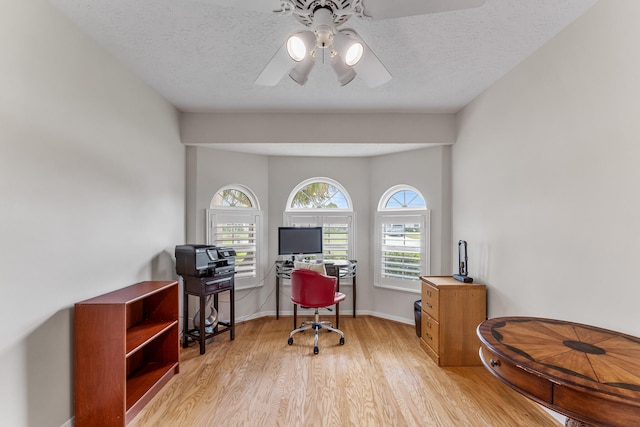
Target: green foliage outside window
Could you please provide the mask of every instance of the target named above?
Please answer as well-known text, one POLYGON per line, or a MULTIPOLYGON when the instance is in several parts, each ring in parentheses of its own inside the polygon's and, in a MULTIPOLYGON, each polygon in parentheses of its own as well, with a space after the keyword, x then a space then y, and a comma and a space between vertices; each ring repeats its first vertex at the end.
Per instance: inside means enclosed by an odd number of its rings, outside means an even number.
POLYGON ((325 182, 315 182, 306 186, 296 193, 292 201, 291 208, 317 209, 324 208, 342 208, 346 207, 346 201, 343 194, 337 187, 325 182))
POLYGON ((221 199, 217 201, 218 206, 233 207, 252 207, 251 201, 245 193, 239 190, 235 189, 226 189, 216 195, 221 199))

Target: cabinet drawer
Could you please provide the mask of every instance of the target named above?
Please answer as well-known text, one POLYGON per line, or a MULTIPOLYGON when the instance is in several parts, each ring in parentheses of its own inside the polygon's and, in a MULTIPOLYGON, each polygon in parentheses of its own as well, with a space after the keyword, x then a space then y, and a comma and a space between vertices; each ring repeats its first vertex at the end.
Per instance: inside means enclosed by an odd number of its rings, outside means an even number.
POLYGON ((638 403, 631 401, 623 401, 615 396, 611 396, 604 393, 586 393, 563 385, 553 384, 553 404, 557 407, 573 413, 577 414, 591 421, 593 425, 605 425, 613 427, 626 427, 634 425, 638 425, 638 415, 640 408, 638 403))
POLYGON ((422 340, 427 344, 437 353, 439 353, 439 331, 440 327, 438 322, 433 318, 423 311, 422 315, 421 324, 422 340))
POLYGON ((423 310, 433 318, 439 321, 439 290, 435 287, 423 282, 422 285, 422 306, 423 310))
POLYGON ((223 290, 227 289, 231 289, 231 285, 232 283, 230 279, 226 278, 217 279, 211 280, 204 282, 204 294, 206 295, 214 292, 223 290))
POLYGON ((424 339, 420 338, 420 345, 422 348, 433 361, 439 366, 440 364, 440 358, 439 354, 434 351, 429 345, 425 343, 424 339))
POLYGON ((221 276, 199 278, 190 276, 183 277, 186 292, 195 295, 208 295, 218 291, 228 290, 232 288, 232 275, 219 275, 221 276))
POLYGON ((486 346, 482 345, 480 349, 480 354, 482 361, 486 368, 496 376, 526 396, 551 404, 553 403, 552 395, 553 397, 552 383, 543 378, 518 367, 489 350, 486 346))

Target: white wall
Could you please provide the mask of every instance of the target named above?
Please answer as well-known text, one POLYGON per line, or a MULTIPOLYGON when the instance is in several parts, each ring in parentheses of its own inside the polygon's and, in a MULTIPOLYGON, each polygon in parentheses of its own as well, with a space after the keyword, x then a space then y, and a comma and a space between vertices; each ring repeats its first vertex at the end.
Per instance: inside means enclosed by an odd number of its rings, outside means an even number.
MULTIPOLYGON (((376 157, 372 159, 371 188, 371 197, 369 209, 371 216, 371 243, 375 242, 373 237, 375 220, 374 215, 381 197, 391 187, 400 184, 411 185, 420 191, 424 197, 430 213, 430 275, 451 275, 453 272, 451 268, 451 190, 451 146, 440 146, 406 153, 376 157)), ((374 286, 371 290, 372 296, 371 311, 379 316, 401 321, 407 319, 413 323, 413 302, 421 298, 420 294, 391 290, 374 286)), ((371 268, 373 268, 374 249, 370 248, 367 254, 370 258, 371 268)), ((371 269, 372 281, 375 273, 371 269)))
POLYGON ((3 201, 0 211, 1 330, 0 335, 0 424, 19 427, 60 426, 73 417, 72 372, 72 309, 75 302, 143 280, 176 278, 171 254, 174 243, 184 240, 185 149, 179 142, 178 118, 175 109, 103 51, 44 0, 6 0, 0 14, 0 192, 3 201))
POLYGON ((242 144, 251 143, 320 144, 365 143, 424 144, 451 144, 455 138, 455 114, 395 113, 241 113, 186 113, 181 116, 181 134, 183 142, 189 144, 242 144))
MULTIPOLYGON (((257 198, 264 216, 264 227, 268 226, 270 201, 269 192, 268 158, 263 156, 231 152, 205 147, 187 147, 187 183, 189 195, 187 202, 187 240, 183 243, 196 244, 206 244, 206 209, 209 209, 212 198, 222 187, 233 184, 243 185, 252 190, 257 198)), ((271 265, 267 261, 255 283, 243 283, 242 286, 254 286, 254 288, 236 290, 236 321, 242 321, 261 312, 263 299, 268 298, 271 288, 262 286, 271 265)), ((220 319, 226 319, 228 314, 228 293, 222 293, 220 297, 220 319)), ((197 300, 194 296, 189 306, 191 318, 197 309, 197 300)))
POLYGON ((639 310, 640 284, 636 270, 640 256, 640 200, 637 193, 640 180, 640 52, 638 48, 640 3, 634 0, 608 0, 599 2, 578 20, 473 102, 459 116, 459 138, 453 149, 453 238, 469 240, 469 275, 488 285, 489 316, 534 315, 583 322, 640 336, 639 310))
MULTIPOLYGON (((416 293, 393 291, 373 286, 373 270, 372 253, 374 215, 379 199, 390 187, 400 184, 412 185, 424 193, 432 215, 431 270, 432 274, 451 274, 451 247, 450 224, 451 212, 450 189, 450 146, 439 146, 372 158, 306 157, 262 156, 230 152, 213 148, 215 143, 207 147, 188 147, 187 175, 190 196, 187 206, 187 235, 190 242, 203 244, 205 237, 205 211, 216 191, 222 187, 233 183, 247 186, 255 192, 264 210, 268 257, 264 272, 264 286, 254 290, 241 290, 237 292, 237 320, 275 314, 275 280, 273 264, 277 258, 277 228, 283 224, 283 214, 289 194, 300 182, 313 177, 328 177, 341 183, 350 194, 356 217, 356 238, 355 257, 358 261, 357 286, 357 311, 409 323, 414 323, 413 302, 421 297, 416 293)), ((287 287, 283 287, 280 297, 281 314, 292 314, 287 287)), ((341 286, 348 300, 341 308, 342 313, 351 313, 352 286, 341 286)))
MULTIPOLYGON (((335 180, 341 184, 349 194, 351 198, 355 215, 356 233, 355 258, 358 262, 357 269, 357 311, 370 307, 370 296, 367 291, 370 279, 368 253, 368 249, 372 239, 369 232, 370 227, 369 202, 370 194, 369 190, 370 162, 365 158, 321 158, 287 157, 271 157, 269 164, 270 198, 270 213, 269 232, 271 237, 268 245, 271 263, 277 259, 277 228, 283 225, 283 214, 291 191, 304 180, 314 177, 327 177, 335 180)), ((292 314, 292 305, 290 301, 290 292, 288 287, 282 287, 280 306, 281 313, 292 314)), ((339 290, 347 295, 346 303, 341 304, 341 313, 352 313, 352 287, 343 285, 339 290)), ((271 286, 275 286, 274 278, 271 286)))
POLYGON ((264 156, 245 154, 213 149, 208 147, 187 147, 188 155, 188 162, 187 167, 189 175, 187 184, 190 192, 194 192, 192 203, 187 206, 188 223, 187 240, 191 243, 204 244, 206 239, 206 209, 209 209, 212 198, 222 187, 233 184, 243 185, 251 189, 259 200, 261 210, 268 212, 269 201, 268 158, 264 156))
MULTIPOLYGON (((0 15, 0 185, 3 205, 0 214, 2 297, 0 410, 3 424, 14 426, 57 426, 72 416, 72 303, 140 280, 175 278, 172 256, 174 244, 204 237, 202 204, 209 192, 231 182, 220 173, 233 170, 233 162, 248 161, 252 168, 243 168, 267 212, 270 236, 279 223, 289 189, 309 176, 330 176, 350 190, 358 214, 359 309, 412 322, 411 293, 390 300, 386 290, 373 289, 369 256, 373 220, 371 213, 382 190, 400 180, 424 191, 441 235, 432 249, 432 274, 448 274, 457 259, 449 241, 469 240, 470 274, 489 286, 489 315, 538 315, 581 321, 639 335, 636 304, 640 294, 633 271, 640 252, 633 239, 640 233, 640 201, 636 198, 639 168, 640 59, 635 28, 640 6, 635 0, 609 0, 598 5, 471 104, 459 116, 459 138, 452 151, 453 233, 447 236, 448 185, 448 147, 434 148, 371 159, 321 159, 273 158, 189 149, 189 164, 197 167, 185 169, 185 149, 180 144, 176 111, 42 0, 7 0, 0 15), (389 165, 413 164, 391 176, 389 165), (197 185, 185 190, 185 177, 197 185), (186 196, 188 235, 184 231, 186 196)), ((265 313, 276 307, 268 285, 243 307, 247 315, 266 300, 265 313)), ((411 142, 420 132, 414 131, 400 141, 411 142)))
MULTIPOLYGON (((282 216, 288 196, 294 187, 307 178, 323 176, 342 183, 351 196, 356 214, 357 239, 355 256, 358 261, 357 292, 357 311, 410 323, 414 322, 413 301, 420 298, 420 294, 394 291, 373 287, 372 253, 374 213, 379 199, 391 186, 399 184, 413 185, 422 191, 432 212, 431 274, 451 274, 451 170, 450 145, 456 140, 455 116, 450 114, 389 114, 381 113, 341 114, 275 113, 269 114, 247 113, 183 113, 181 117, 181 135, 183 144, 196 144, 188 149, 187 237, 195 243, 205 242, 204 212, 216 190, 230 183, 244 184, 256 192, 267 214, 268 261, 265 271, 265 287, 244 298, 236 307, 240 317, 275 314, 275 278, 272 269, 277 253, 277 227, 282 225, 282 216), (286 156, 260 156, 228 152, 218 148, 233 144, 264 142, 294 144, 297 149, 308 144, 327 144, 334 148, 337 157, 320 158, 286 156), (375 157, 340 157, 340 144, 350 143, 350 153, 360 143, 434 144, 434 147, 375 157)), ((282 312, 292 311, 288 295, 283 291, 280 303, 282 312)), ((345 286, 340 289, 351 299, 351 287, 345 286)), ((346 302, 343 312, 351 312, 351 304, 346 302)))

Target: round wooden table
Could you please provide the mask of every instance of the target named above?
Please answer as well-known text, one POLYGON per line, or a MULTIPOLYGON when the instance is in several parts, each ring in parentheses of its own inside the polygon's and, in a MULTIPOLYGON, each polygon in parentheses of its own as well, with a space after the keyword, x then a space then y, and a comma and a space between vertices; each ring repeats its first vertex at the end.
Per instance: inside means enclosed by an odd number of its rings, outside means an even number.
POLYGON ((478 326, 477 333, 481 342, 480 357, 486 368, 504 383, 535 401, 568 417, 566 426, 614 426, 618 427, 640 426, 640 338, 591 326, 559 320, 527 317, 505 317, 486 320, 478 326))

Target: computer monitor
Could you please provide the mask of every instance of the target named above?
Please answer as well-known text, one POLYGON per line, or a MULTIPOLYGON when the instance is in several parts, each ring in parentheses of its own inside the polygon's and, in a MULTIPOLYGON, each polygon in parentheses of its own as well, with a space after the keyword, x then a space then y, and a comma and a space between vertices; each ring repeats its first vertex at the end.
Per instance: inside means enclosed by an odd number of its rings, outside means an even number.
POLYGON ((278 255, 303 255, 322 254, 323 250, 323 236, 322 227, 279 227, 278 232, 278 255))

